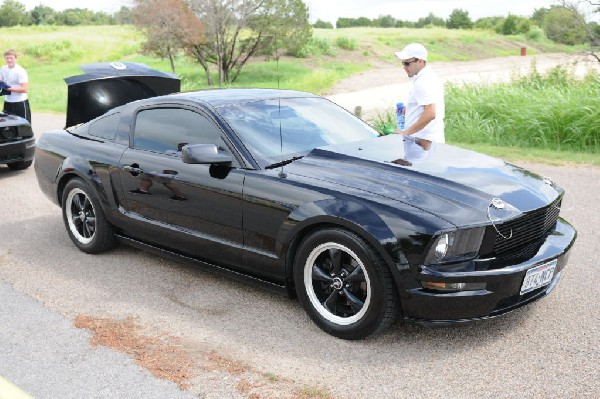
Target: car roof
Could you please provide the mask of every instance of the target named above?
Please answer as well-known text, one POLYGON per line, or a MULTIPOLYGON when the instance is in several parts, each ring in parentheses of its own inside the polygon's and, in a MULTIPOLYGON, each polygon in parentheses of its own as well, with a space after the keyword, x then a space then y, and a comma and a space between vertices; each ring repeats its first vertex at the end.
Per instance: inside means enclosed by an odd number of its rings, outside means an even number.
POLYGON ((320 98, 317 95, 301 91, 289 90, 252 88, 224 88, 219 89, 211 89, 185 92, 154 98, 160 101, 160 98, 165 99, 169 97, 184 99, 207 103, 216 108, 220 106, 272 99, 305 98, 320 98))

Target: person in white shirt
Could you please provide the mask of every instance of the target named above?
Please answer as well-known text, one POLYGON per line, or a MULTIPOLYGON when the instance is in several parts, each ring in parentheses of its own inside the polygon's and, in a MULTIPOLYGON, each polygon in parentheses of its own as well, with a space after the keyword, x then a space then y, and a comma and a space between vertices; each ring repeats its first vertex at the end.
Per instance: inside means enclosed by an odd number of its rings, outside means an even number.
POLYGON ((28 98, 28 91, 29 87, 28 80, 28 75, 25 69, 16 63, 17 55, 15 49, 9 49, 4 52, 4 57, 6 64, 0 68, 0 80, 10 87, 3 89, 10 94, 5 95, 3 111, 20 116, 26 119, 31 123, 31 113, 28 98))
POLYGON ((411 78, 412 84, 408 97, 405 110, 405 130, 396 129, 395 134, 410 135, 423 149, 428 150, 432 142, 445 143, 444 124, 445 108, 443 83, 434 71, 427 64, 428 51, 421 43, 411 43, 401 51, 394 54, 400 59, 409 78, 411 78))

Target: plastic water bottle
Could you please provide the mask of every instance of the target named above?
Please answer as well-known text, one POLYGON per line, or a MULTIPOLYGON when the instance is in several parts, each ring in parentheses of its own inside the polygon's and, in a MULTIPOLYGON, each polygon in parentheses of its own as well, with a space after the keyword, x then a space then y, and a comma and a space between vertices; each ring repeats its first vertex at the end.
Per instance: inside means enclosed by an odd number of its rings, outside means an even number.
POLYGON ((402 102, 398 102, 396 108, 397 106, 397 128, 400 130, 404 130, 405 126, 405 117, 403 114, 404 109, 404 105, 402 102))

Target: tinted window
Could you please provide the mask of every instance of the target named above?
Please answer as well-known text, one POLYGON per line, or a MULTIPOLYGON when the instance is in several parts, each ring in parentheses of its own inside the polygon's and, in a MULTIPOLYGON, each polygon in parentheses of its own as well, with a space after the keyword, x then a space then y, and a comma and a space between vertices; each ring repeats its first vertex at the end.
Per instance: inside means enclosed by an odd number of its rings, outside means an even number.
POLYGON ((221 147, 223 146, 219 130, 213 123, 201 114, 186 109, 170 108, 158 108, 140 111, 137 115, 135 126, 133 147, 170 154, 179 154, 183 145, 188 144, 216 144, 221 147))
POLYGON ((115 140, 116 134, 120 118, 120 113, 115 113, 110 115, 103 117, 91 123, 89 127, 88 133, 93 136, 109 140, 115 140))

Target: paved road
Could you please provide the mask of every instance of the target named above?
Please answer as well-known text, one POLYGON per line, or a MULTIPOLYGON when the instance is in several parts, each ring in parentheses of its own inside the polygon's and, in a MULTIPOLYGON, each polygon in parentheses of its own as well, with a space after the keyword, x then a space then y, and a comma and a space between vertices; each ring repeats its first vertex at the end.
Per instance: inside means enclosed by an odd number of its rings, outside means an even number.
MULTIPOLYGON (((358 342, 346 342, 326 335, 309 320, 297 302, 233 281, 200 272, 188 264, 170 261, 124 246, 102 255, 85 255, 71 244, 63 226, 59 208, 46 199, 38 189, 33 169, 17 173, 0 166, 0 300, 3 322, 0 326, 0 374, 39 398, 123 397, 134 398, 185 396, 175 384, 153 378, 123 353, 89 345, 90 332, 74 328, 73 321, 79 315, 116 320, 135 320, 143 334, 159 337, 177 337, 177 346, 192 358, 187 393, 204 398, 278 398, 315 397, 356 398, 446 397, 455 398, 487 397, 502 398, 581 398, 600 397, 600 354, 599 271, 600 213, 595 207, 600 197, 600 168, 580 167, 560 167, 532 164, 527 167, 552 178, 569 191, 562 214, 578 228, 579 238, 561 282, 549 298, 497 320, 457 328, 435 329, 395 325, 383 334, 358 342)), ((61 117, 34 115, 34 129, 40 131, 63 125, 61 117)))

